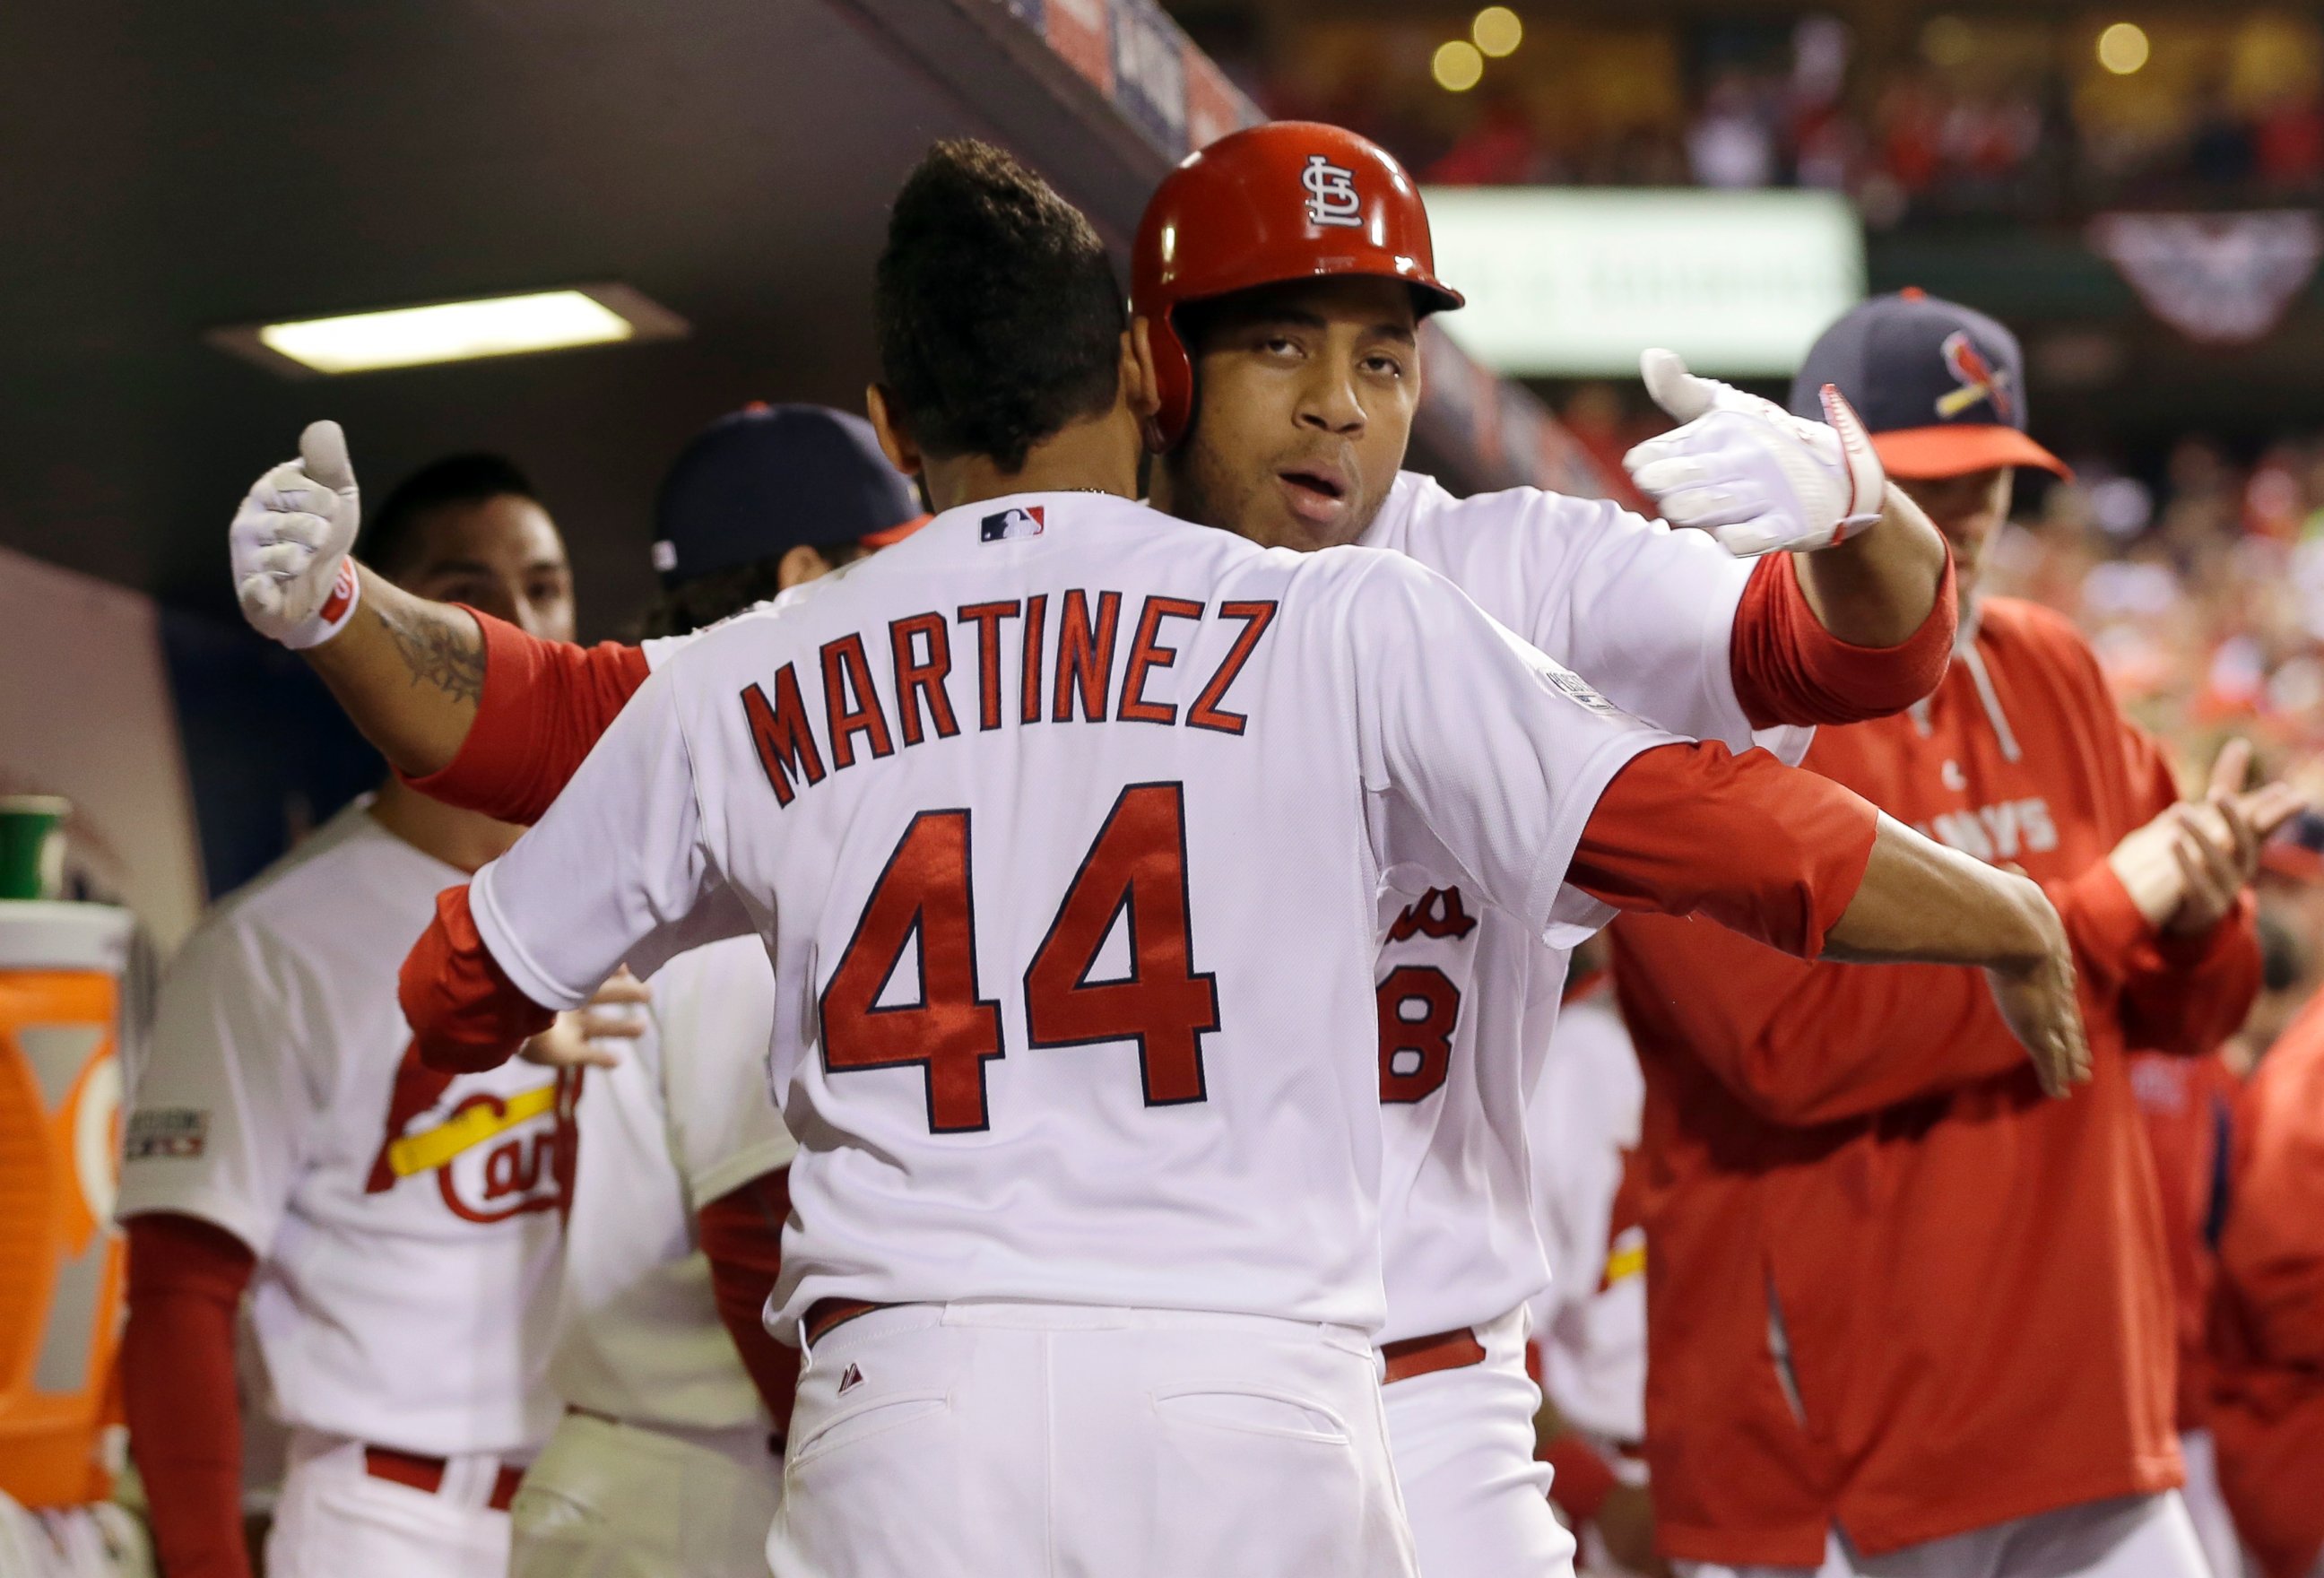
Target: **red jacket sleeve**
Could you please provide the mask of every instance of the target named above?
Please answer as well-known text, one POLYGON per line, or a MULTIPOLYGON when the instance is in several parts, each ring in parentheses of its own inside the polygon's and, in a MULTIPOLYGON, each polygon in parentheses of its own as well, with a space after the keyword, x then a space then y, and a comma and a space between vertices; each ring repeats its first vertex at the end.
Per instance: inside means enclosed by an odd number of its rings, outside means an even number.
POLYGON ((242 1435, 235 1374, 234 1328, 238 1304, 255 1264, 252 1250, 224 1229, 186 1215, 156 1213, 134 1218, 128 1227, 128 1318, 121 1352, 123 1392, 132 1449, 145 1487, 159 1562, 171 1578, 249 1578, 242 1515, 242 1435))
POLYGON ((1584 830, 1569 872, 1572 883, 1617 909, 1701 916, 1795 956, 1813 958, 1860 886, 1877 835, 1877 813, 1868 801, 1827 779, 1784 766, 1763 751, 1734 755, 1721 743, 1658 746, 1637 755, 1608 784, 1584 830))
POLYGON ((1755 567, 1736 614, 1729 651, 1734 687, 1746 716, 1756 729, 1783 724, 1841 724, 1898 713, 1935 690, 1946 669, 1959 623, 1950 550, 1932 609, 1918 631, 1899 646, 1883 649, 1853 646, 1834 637, 1819 621, 1800 586, 1792 554, 1768 554, 1755 567))
POLYGON ((764 1308, 780 1271, 780 1234, 788 1214, 788 1167, 767 1173, 702 1207, 696 1215, 700 1241, 709 1263, 718 1312, 771 1418, 779 1439, 788 1435, 802 1356, 801 1352, 776 1341, 765 1327, 764 1308))
POLYGON ((554 1011, 532 1002, 510 982, 482 941, 470 909, 466 884, 446 889, 438 895, 436 918, 407 956, 400 971, 399 999, 424 1066, 441 1072, 477 1072, 500 1066, 554 1022, 554 1011))
POLYGON ((438 772, 404 781, 440 801, 525 826, 538 820, 650 671, 641 650, 612 642, 589 648, 540 640, 472 608, 484 640, 484 678, 477 714, 456 758, 438 772))

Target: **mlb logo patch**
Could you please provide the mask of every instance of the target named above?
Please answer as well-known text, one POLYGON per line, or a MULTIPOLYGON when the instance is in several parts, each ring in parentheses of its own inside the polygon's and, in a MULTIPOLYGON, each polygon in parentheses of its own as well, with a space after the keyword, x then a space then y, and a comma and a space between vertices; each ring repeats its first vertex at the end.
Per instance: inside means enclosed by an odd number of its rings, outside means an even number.
POLYGON ((141 1111, 133 1114, 127 1125, 124 1152, 127 1159, 194 1159, 204 1155, 210 1116, 207 1110, 175 1108, 141 1111))
POLYGON ((1045 529, 1045 506, 1010 507, 1010 509, 984 517, 981 523, 981 540, 987 543, 1027 538, 1041 534, 1045 529))

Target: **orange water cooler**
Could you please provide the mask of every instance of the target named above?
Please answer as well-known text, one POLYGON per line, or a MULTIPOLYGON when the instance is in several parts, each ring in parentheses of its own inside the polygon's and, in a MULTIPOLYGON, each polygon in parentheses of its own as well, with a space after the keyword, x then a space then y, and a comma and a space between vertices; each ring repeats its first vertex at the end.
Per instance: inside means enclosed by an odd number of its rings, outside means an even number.
POLYGON ((124 1250, 110 1223, 117 1180, 123 1079, 118 1055, 123 978, 134 927, 128 911, 97 904, 0 900, 0 1490, 30 1509, 100 1500, 112 1488, 104 1444, 115 1414, 112 1382, 124 1288, 124 1250))

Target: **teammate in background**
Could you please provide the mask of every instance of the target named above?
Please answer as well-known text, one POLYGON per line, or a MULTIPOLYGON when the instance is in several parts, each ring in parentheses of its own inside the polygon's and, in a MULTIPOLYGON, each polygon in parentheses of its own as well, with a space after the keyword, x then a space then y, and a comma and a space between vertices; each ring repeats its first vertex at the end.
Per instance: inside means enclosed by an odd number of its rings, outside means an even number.
MULTIPOLYGON (((1604 503, 1522 489, 1457 502, 1428 478, 1401 472, 1418 395, 1417 319, 1459 302, 1432 274, 1425 213, 1396 161, 1367 141, 1330 126, 1283 122, 1223 138, 1168 180, 1149 206, 1132 263, 1137 301, 1164 376, 1150 441, 1165 452, 1153 482, 1157 504, 1263 542, 1306 549, 1354 541, 1399 550, 1449 576, 1507 625, 1600 685, 1618 705, 1674 733, 1798 757, 1812 726, 1893 713, 1925 694, 1941 674, 1954 617, 1943 542, 1906 498, 1880 489, 1868 449, 1850 456, 1829 432, 1655 360, 1652 386, 1693 436, 1666 510, 1708 530, 1672 532, 1604 503), (1750 509, 1702 509, 1723 484, 1750 509), (1746 562, 1736 556, 1798 546, 1827 549, 1746 562)), ((1382 1094, 1392 1140, 1388 1171, 1389 1421, 1408 1507, 1430 1578, 1556 1566, 1570 1546, 1545 1508, 1531 1427, 1538 1395, 1525 1373, 1522 1306, 1546 1283, 1521 1120, 1541 1047, 1521 1039, 1527 996, 1563 979, 1564 958, 1455 888, 1386 895, 1378 987, 1382 1094), (1480 1057, 1508 1072, 1498 1086, 1480 1083, 1480 1057)), ((429 607, 366 591, 374 616, 309 654, 369 735, 428 792, 520 820, 535 818, 657 652, 550 653, 456 610, 429 607), (411 652, 462 652, 468 668, 445 686, 411 652)), ((275 594, 257 536, 237 540, 237 571, 260 599, 275 594)), ((309 578, 329 568, 327 541, 290 546, 309 578)))
MULTIPOLYGON (((799 1355, 768 1334, 762 1315, 776 1277, 793 1143, 771 1102, 766 1060, 775 1029, 774 976, 758 938, 739 937, 679 955, 654 978, 655 1037, 591 1081, 568 1228, 558 1339, 548 1379, 567 1410, 517 1492, 512 1578, 762 1578, 799 1355)), ((654 554, 663 589, 644 620, 652 635, 687 635, 908 534, 918 524, 918 503, 862 419, 813 406, 756 406, 717 420, 684 450, 660 487, 654 554)))
MULTIPOLYGON (((2221 1051, 2191 1057, 2163 1052, 2135 1052, 2129 1057, 2128 1076, 2153 1162, 2174 1319, 2176 1372, 2173 1417, 2186 1476, 2181 1492, 2214 1578, 2240 1578, 2240 1557, 2232 1517, 2220 1493, 2209 1419, 2215 1379, 2209 1349, 2209 1324, 2217 1278, 2217 1248, 2227 1199, 2225 1187, 2231 1117, 2242 1083, 2221 1051)), ((2260 935, 2264 978, 2266 937, 2260 935)))
MULTIPOLYGON (((240 1517, 241 1435, 233 1374, 234 1321, 245 1287, 274 1396, 294 1436, 264 1564, 274 1578, 407 1578, 417 1573, 499 1577, 509 1563, 509 1501, 522 1465, 549 1434, 555 1409, 543 1381, 580 1074, 520 1062, 487 1074, 451 1077, 420 1066, 394 995, 394 968, 430 915, 434 892, 505 850, 519 830, 439 804, 392 781, 349 807, 208 918, 167 972, 147 1064, 132 1097, 118 1211, 129 1232, 129 1319, 122 1357, 130 1441, 147 1489, 158 1551, 171 1578, 235 1578, 250 1571, 240 1517)), ((570 639, 574 607, 563 542, 523 477, 503 459, 467 455, 423 468, 386 500, 362 547, 375 573, 420 595, 459 599, 548 640, 570 639)), ((594 1010, 535 1055, 571 1062, 579 1038, 634 1037, 639 988, 613 992, 630 1011, 594 1010)))
MULTIPOLYGON (((1110 1572, 1407 1573, 1365 1330, 1379 1323, 1377 1063, 1350 1051, 1371 1020, 1370 901, 1378 872, 1407 863, 1439 884, 1457 871, 1537 929, 1592 898, 1700 909, 1800 952, 1987 960, 2055 1090, 2080 1069, 2070 987, 2033 885, 1945 852, 1768 757, 1674 741, 1623 716, 1425 571, 1385 554, 1273 555, 1130 503, 1155 396, 1146 336, 1129 334, 1100 244, 1084 219, 995 150, 954 143, 927 159, 895 202, 877 297, 884 379, 872 401, 885 448, 945 512, 913 540, 675 653, 614 725, 543 823, 469 888, 452 889, 406 968, 403 994, 431 1064, 492 1064, 582 978, 737 923, 765 930, 783 996, 817 994, 820 1057, 779 1048, 779 1081, 803 1138, 780 1297, 808 1349, 772 1558, 777 1573, 1024 1570, 1040 1563, 1110 1572), (1117 679, 1105 648, 1119 629, 1130 656, 1117 679)), ((274 503, 327 531, 318 489, 290 487, 274 503)))
POLYGON ((2236 1110, 2227 1185, 2229 1204, 2218 1251, 2218 1289, 2213 1333, 2217 1383, 2210 1415, 2219 1481, 2242 1540, 2262 1578, 2324 1578, 2324 1497, 2318 1494, 2319 1464, 2324 1464, 2324 1214, 2317 1207, 2324 1194, 2324 999, 2317 999, 2276 1039, 2252 1075, 2236 1110))
POLYGON ((1550 1289, 1532 1305, 1532 1350, 1545 1402, 1536 1423, 1541 1455, 1555 1470, 1551 1495, 1562 1516, 1580 1532, 1584 1570, 1596 1578, 1669 1578, 1669 1568, 1655 1552, 1652 1500, 1642 1460, 1646 1354, 1645 1241, 1637 1214, 1639 1182, 1630 1165, 1638 1141, 1645 1088, 1634 1048, 1613 1003, 1602 938, 1577 949, 1540 1083, 1533 1094, 1526 1126, 1534 1145, 1541 1224, 1553 1273, 1550 1289))
POLYGON ((2059 614, 1976 592, 1982 555, 2005 517, 2015 466, 2064 469, 2024 432, 2024 378, 2015 337, 1969 309, 1908 291, 1860 305, 1818 340, 1794 385, 1793 409, 1811 412, 1826 383, 1858 405, 1887 467, 1948 534, 1966 603, 1955 661, 1941 689, 1905 716, 1821 732, 1804 764, 1979 859, 2021 866, 2046 886, 2073 937, 2097 1072, 2091 1089, 2067 1104, 2042 1101, 1969 974, 1930 966, 1874 971, 1789 962, 1714 929, 1627 916, 1613 927, 1618 998, 1646 1068, 1649 1341, 1646 1447, 1664 1551, 1686 1573, 1999 1578, 2200 1578, 2204 1563, 2181 1503, 2172 1404, 2172 1326, 2153 1177, 2126 1069, 2127 1048, 2208 1053, 2241 1020, 2259 973, 2248 899, 2261 839, 2299 805, 2281 785, 2243 793, 2247 754, 2231 745, 2203 798, 2181 803, 2159 748, 2120 714, 2085 642, 2059 614))

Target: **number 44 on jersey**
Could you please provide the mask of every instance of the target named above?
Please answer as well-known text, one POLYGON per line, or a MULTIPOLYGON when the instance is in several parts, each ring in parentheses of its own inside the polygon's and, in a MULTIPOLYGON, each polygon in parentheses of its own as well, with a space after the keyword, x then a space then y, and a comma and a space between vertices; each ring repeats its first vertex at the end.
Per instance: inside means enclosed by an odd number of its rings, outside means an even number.
MULTIPOLYGON (((1127 1041, 1137 1045, 1144 1099, 1148 1105, 1184 1104, 1206 1099, 1201 1038, 1220 1028, 1214 977, 1194 967, 1186 868, 1183 784, 1161 781, 1125 787, 1086 853, 1021 981, 1030 1047, 1044 1049, 1127 1041), (1126 912, 1130 964, 1128 977, 1093 983, 1088 979, 1101 949, 1126 912)), ((991 1127, 984 1065, 1005 1055, 999 1002, 981 995, 974 937, 970 811, 963 808, 920 812, 890 857, 821 998, 822 1054, 825 1073, 921 1066, 930 1129, 936 1133, 973 1132, 991 1127), (877 1001, 917 936, 920 989, 916 1002, 882 1007, 877 1001)))

